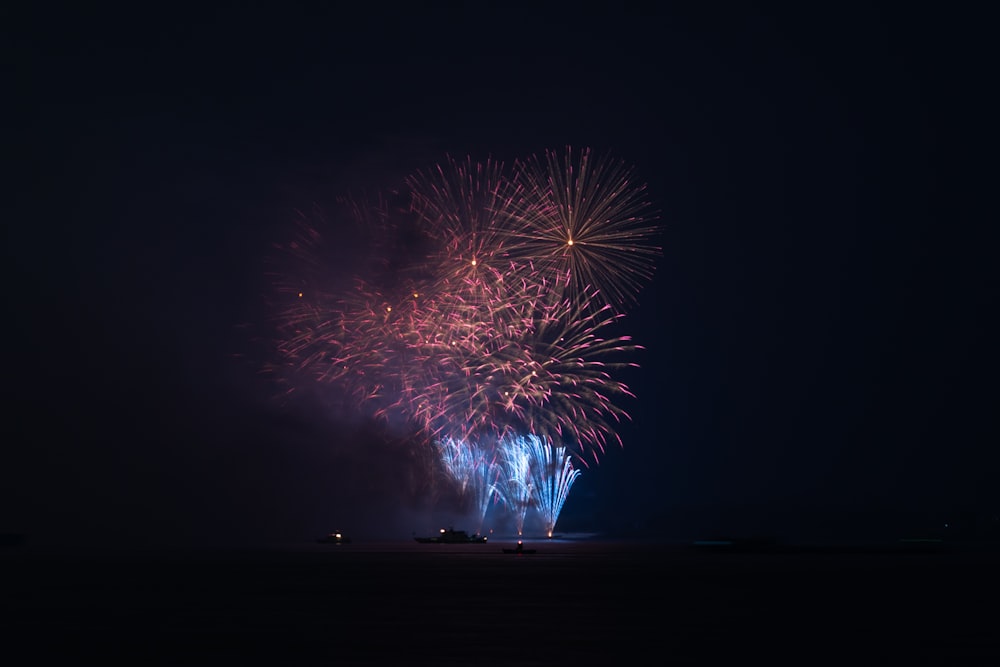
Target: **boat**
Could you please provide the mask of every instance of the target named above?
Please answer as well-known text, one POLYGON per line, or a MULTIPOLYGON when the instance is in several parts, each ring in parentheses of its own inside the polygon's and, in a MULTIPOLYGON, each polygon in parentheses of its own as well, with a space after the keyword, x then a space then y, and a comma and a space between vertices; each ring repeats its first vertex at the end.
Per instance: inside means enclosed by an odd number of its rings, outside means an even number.
POLYGON ((536 549, 532 548, 524 548, 523 542, 519 540, 516 547, 510 548, 503 548, 502 550, 504 554, 532 554, 536 553, 536 549))
POLYGON ((338 531, 335 531, 323 537, 318 538, 318 543, 333 544, 346 544, 351 542, 351 538, 338 531))
POLYGON ((419 543, 467 544, 468 543, 486 543, 488 538, 477 533, 469 535, 465 530, 458 530, 451 528, 446 529, 442 528, 437 536, 425 537, 413 537, 419 543))

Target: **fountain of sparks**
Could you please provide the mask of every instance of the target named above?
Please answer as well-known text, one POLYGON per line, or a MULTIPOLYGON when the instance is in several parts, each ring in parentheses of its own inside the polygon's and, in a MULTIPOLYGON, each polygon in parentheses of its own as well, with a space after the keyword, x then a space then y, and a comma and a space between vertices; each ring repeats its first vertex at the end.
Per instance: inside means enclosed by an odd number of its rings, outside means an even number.
POLYGON ((557 446, 546 439, 531 436, 527 441, 526 445, 530 454, 530 473, 533 505, 541 518, 547 535, 551 539, 557 521, 572 485, 582 471, 574 468, 564 446, 557 446))
POLYGON ((481 533, 490 502, 497 492, 497 487, 500 470, 495 458, 464 440, 448 437, 435 441, 441 460, 451 478, 458 484, 463 500, 470 504, 476 512, 476 532, 481 533))
POLYGON ((532 503, 532 484, 530 472, 531 460, 531 448, 528 439, 538 436, 507 436, 500 441, 500 455, 502 463, 502 472, 498 489, 503 503, 514 518, 518 536, 523 535, 524 524, 527 512, 532 503))

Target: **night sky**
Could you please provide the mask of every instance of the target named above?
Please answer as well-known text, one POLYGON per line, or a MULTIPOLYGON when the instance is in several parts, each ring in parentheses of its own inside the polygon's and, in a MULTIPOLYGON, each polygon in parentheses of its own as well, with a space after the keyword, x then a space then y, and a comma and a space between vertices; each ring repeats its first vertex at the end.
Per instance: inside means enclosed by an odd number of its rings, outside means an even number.
POLYGON ((619 431, 624 442, 577 480, 559 522, 576 530, 647 530, 677 539, 712 534, 765 534, 787 539, 887 537, 934 529, 958 516, 985 526, 1000 512, 995 344, 992 221, 976 194, 986 186, 987 49, 981 17, 837 3, 818 9, 698 3, 679 6, 481 3, 399 8, 379 2, 365 10, 285 4, 201 8, 4 10, 6 207, 5 425, 0 532, 21 532, 37 543, 236 544, 308 540, 336 528, 361 536, 405 539, 443 517, 419 495, 422 456, 302 404, 279 410, 257 369, 269 354, 257 338, 268 324, 266 257, 292 233, 297 211, 325 208, 350 190, 388 188, 450 155, 506 161, 569 145, 609 152, 634 166, 661 215, 663 257, 625 322, 643 350, 628 380, 638 399, 622 403, 634 420, 619 431))

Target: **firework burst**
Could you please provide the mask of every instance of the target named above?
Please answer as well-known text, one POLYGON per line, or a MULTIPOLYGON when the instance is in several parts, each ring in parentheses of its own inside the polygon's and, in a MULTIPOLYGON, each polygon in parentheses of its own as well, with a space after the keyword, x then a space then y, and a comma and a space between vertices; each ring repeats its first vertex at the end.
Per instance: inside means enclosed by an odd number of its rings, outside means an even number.
POLYGON ((412 196, 412 209, 434 244, 434 249, 428 258, 440 280, 473 284, 489 280, 509 262, 505 231, 514 212, 513 203, 521 200, 521 186, 507 174, 502 163, 490 160, 480 163, 467 158, 463 163, 448 157, 445 163, 428 172, 417 172, 406 180, 412 196))
POLYGON ((585 149, 576 155, 568 147, 565 152, 547 151, 543 159, 533 157, 517 163, 518 177, 525 184, 508 207, 508 215, 515 220, 509 231, 513 258, 533 271, 546 273, 564 271, 571 277, 566 286, 574 295, 594 288, 601 296, 601 305, 610 305, 619 311, 635 303, 640 289, 651 277, 661 250, 654 242, 659 231, 655 221, 656 215, 646 198, 646 186, 636 184, 633 172, 624 162, 597 156, 585 149))

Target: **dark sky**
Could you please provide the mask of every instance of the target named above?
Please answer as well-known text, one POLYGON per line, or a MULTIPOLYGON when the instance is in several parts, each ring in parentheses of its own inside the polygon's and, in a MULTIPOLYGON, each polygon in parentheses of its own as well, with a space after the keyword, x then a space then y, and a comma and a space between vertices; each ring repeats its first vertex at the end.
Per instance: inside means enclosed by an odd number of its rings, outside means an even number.
POLYGON ((714 3, 587 6, 481 3, 404 8, 369 3, 366 10, 279 3, 262 7, 99 9, 44 6, 35 12, 3 9, 8 179, 5 255, 7 305, 6 422, 0 531, 22 531, 38 542, 73 540, 199 543, 302 540, 336 528, 362 535, 407 537, 440 518, 421 493, 421 456, 301 406, 283 413, 267 402, 267 388, 240 354, 265 354, 247 338, 267 321, 265 256, 291 233, 296 210, 327 205, 350 188, 385 188, 450 154, 507 160, 569 145, 610 152, 634 165, 662 214, 664 257, 627 322, 645 350, 629 380, 639 399, 624 404, 635 420, 620 431, 625 444, 579 478, 561 519, 576 528, 649 527, 682 537, 719 532, 795 535, 880 530, 894 521, 928 523, 962 511, 998 513, 994 298, 990 220, 977 194, 987 183, 987 45, 981 16, 836 3, 817 9, 714 3))

